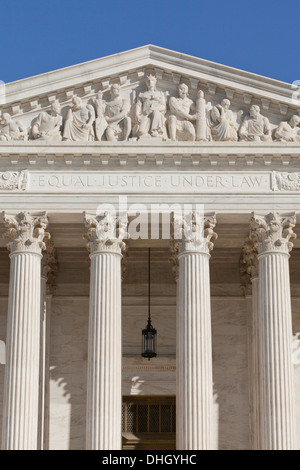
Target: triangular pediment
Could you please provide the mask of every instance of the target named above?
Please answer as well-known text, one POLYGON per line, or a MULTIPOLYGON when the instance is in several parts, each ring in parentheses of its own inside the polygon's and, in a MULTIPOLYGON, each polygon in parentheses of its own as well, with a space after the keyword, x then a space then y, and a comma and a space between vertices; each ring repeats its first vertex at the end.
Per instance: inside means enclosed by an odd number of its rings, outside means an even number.
POLYGON ((109 100, 110 87, 114 84, 120 85, 121 96, 129 102, 131 107, 135 105, 139 95, 146 91, 145 78, 150 74, 156 77, 156 89, 164 94, 166 102, 166 111, 163 116, 167 120, 170 114, 169 99, 178 97, 178 85, 184 83, 188 88, 188 95, 196 107, 199 90, 203 91, 206 113, 225 99, 230 100, 230 108, 237 127, 241 125, 242 120, 247 116, 252 105, 259 105, 261 114, 268 119, 273 133, 281 121, 288 121, 290 117, 298 113, 298 87, 275 80, 155 46, 149 45, 117 54, 3 85, 0 93, 1 113, 9 113, 15 120, 19 120, 28 131, 30 140, 30 130, 40 112, 49 110, 54 100, 60 103, 63 122, 66 120, 74 95, 79 96, 85 104, 93 105, 99 91, 103 91, 103 100, 109 100))

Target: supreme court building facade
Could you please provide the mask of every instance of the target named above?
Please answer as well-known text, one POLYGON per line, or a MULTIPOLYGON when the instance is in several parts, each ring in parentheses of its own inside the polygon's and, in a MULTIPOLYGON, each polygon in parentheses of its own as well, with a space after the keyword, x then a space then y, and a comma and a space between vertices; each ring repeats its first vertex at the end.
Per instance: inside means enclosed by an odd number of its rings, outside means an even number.
POLYGON ((298 87, 151 45, 4 85, 0 94, 0 233, 0 426, 2 430, 2 449, 235 449, 300 449, 300 237, 300 105, 298 87), (141 355, 141 334, 147 323, 150 298, 152 326, 157 330, 157 356, 149 360, 141 355))

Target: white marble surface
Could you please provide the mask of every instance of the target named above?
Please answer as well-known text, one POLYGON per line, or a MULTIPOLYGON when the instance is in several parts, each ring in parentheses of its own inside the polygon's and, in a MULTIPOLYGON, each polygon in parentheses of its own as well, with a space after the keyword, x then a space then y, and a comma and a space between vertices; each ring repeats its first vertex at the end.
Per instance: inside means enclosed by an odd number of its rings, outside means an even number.
MULTIPOLYGON (((246 300, 242 296, 238 282, 239 262, 238 254, 228 253, 230 262, 225 265, 222 261, 219 251, 215 248, 211 261, 213 371, 213 378, 215 397, 215 413, 219 412, 218 433, 218 445, 220 449, 250 449, 249 423, 247 320, 246 300), (223 274, 223 284, 220 278, 220 270, 223 274)), ((58 289, 53 298, 51 326, 50 361, 51 372, 50 407, 50 449, 85 449, 85 428, 88 322, 88 294, 76 295, 76 284, 66 283, 68 279, 81 277, 83 290, 88 284, 88 265, 86 265, 87 278, 79 266, 80 273, 73 273, 70 262, 65 261, 60 268, 58 289)), ((175 295, 176 289, 170 266, 160 255, 164 268, 157 266, 157 283, 153 281, 155 321, 161 340, 167 337, 168 345, 163 354, 159 349, 159 367, 155 370, 147 370, 140 357, 140 332, 131 332, 135 324, 137 331, 144 327, 147 311, 145 307, 147 287, 143 274, 142 263, 134 263, 129 253, 130 260, 123 290, 123 326, 124 330, 123 349, 123 394, 137 393, 145 395, 150 394, 175 394, 175 295), (138 355, 134 357, 127 356, 134 351, 138 355), (162 296, 164 290, 168 295, 162 296)), ((293 335, 300 331, 300 301, 298 297, 299 282, 298 261, 298 250, 293 250, 291 260, 291 279, 294 296, 292 300, 293 324, 293 335)), ((6 289, 4 275, 1 279, 0 316, 0 340, 5 340, 6 330, 7 296, 3 295, 6 289)), ((296 420, 297 441, 296 446, 300 450, 300 404, 298 399, 300 388, 300 365, 294 365, 295 376, 296 420)), ((2 421, 2 402, 4 366, 0 364, 0 428, 2 421)), ((155 362, 146 360, 146 366, 154 367, 155 362)), ((159 335, 158 348, 161 344, 159 335)))

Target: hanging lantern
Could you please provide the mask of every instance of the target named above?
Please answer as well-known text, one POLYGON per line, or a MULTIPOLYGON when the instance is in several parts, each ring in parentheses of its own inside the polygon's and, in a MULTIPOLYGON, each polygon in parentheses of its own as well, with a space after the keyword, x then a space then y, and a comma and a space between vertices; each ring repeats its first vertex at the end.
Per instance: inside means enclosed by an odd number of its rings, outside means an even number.
POLYGON ((156 338, 157 330, 153 327, 151 323, 150 304, 150 296, 151 292, 150 285, 150 247, 148 250, 148 320, 146 328, 142 330, 142 351, 141 355, 149 360, 152 358, 157 356, 156 349, 156 338))

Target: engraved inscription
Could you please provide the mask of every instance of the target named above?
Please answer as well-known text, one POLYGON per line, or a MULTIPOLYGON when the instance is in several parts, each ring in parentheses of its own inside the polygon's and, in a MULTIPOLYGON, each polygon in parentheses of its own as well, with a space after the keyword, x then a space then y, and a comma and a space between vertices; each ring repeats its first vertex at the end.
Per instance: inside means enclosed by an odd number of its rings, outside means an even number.
POLYGON ((168 193, 175 193, 228 192, 264 192, 271 191, 271 180, 270 173, 249 173, 245 174, 235 173, 225 173, 221 174, 210 172, 163 173, 161 174, 145 172, 137 174, 122 172, 83 172, 79 173, 75 172, 68 173, 62 172, 50 173, 32 172, 30 179, 30 190, 34 191, 49 192, 83 192, 118 193, 122 192, 127 193, 141 192, 168 193))

